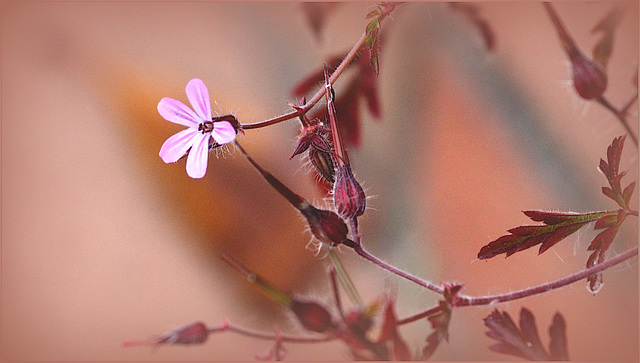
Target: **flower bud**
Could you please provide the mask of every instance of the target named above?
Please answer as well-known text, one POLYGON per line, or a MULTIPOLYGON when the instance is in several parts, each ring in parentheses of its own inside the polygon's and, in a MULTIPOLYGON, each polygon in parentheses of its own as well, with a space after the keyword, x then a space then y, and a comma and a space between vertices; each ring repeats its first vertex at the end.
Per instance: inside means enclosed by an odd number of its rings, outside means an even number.
POLYGON ((336 180, 334 184, 333 195, 334 203, 340 216, 344 218, 350 218, 359 216, 364 213, 366 205, 366 197, 362 188, 353 175, 350 165, 346 164, 337 168, 336 180))
POLYGON ((293 299, 290 306, 291 311, 295 314, 298 320, 305 329, 315 332, 321 333, 334 326, 331 315, 324 307, 317 303, 313 302, 305 302, 293 299))
POLYGON ((335 171, 331 157, 332 147, 330 139, 330 131, 324 126, 320 124, 315 124, 304 127, 294 151, 290 159, 299 154, 309 149, 309 158, 312 164, 320 175, 329 182, 333 184, 335 171))
POLYGON ((186 344, 184 345, 199 344, 205 342, 208 336, 208 330, 204 323, 200 322, 197 322, 190 324, 172 331, 168 332, 157 338, 157 344, 186 344))
POLYGON ((314 148, 309 149, 309 159, 316 170, 325 180, 332 184, 335 182, 335 169, 332 157, 330 153, 314 148))
POLYGON ((319 240, 332 246, 340 244, 344 244, 350 247, 354 247, 354 242, 347 238, 348 228, 342 219, 335 213, 331 211, 318 209, 314 207, 306 202, 303 202, 299 207, 299 211, 305 216, 310 227, 312 234, 319 240))
POLYGON ((607 75, 603 68, 598 64, 588 59, 580 53, 571 55, 571 59, 573 74, 573 79, 574 87, 581 97, 588 100, 596 99, 602 95, 606 89, 608 80, 607 75))
POLYGON ((186 345, 201 344, 205 342, 209 334, 209 331, 204 323, 200 322, 196 322, 165 333, 156 337, 143 341, 132 341, 123 343, 124 347, 143 345, 152 345, 156 346, 161 345, 182 344, 186 345))

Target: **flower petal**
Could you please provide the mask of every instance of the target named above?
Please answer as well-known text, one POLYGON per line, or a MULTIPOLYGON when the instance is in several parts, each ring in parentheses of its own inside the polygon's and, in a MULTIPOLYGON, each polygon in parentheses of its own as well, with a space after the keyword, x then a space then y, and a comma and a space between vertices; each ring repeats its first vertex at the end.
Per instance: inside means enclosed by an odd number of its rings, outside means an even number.
POLYGON ((201 123, 200 117, 196 113, 183 103, 171 98, 165 97, 157 104, 157 109, 161 116, 168 121, 188 127, 197 127, 197 125, 201 123))
POLYGON ((226 121, 220 121, 214 123, 214 128, 212 132, 212 136, 216 142, 221 145, 229 143, 233 141, 236 137, 236 131, 230 122, 226 121))
POLYGON ((165 163, 170 163, 178 161, 187 151, 192 146, 197 135, 198 134, 203 134, 197 130, 192 128, 187 129, 175 134, 165 141, 161 148, 159 155, 165 163))
POLYGON ((205 175, 208 161, 209 143, 210 133, 200 134, 194 137, 194 142, 191 150, 187 158, 186 169, 188 175, 194 179, 201 178, 205 175))
POLYGON ((202 80, 196 78, 191 80, 186 87, 186 93, 189 100, 193 108, 200 118, 204 120, 212 120, 212 113, 210 104, 210 100, 208 90, 202 80))

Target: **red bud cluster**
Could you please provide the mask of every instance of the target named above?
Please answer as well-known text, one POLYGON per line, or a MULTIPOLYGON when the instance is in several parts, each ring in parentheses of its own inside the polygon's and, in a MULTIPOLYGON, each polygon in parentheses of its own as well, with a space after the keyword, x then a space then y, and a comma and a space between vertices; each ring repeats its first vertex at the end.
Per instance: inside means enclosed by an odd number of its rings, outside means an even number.
POLYGON ((334 166, 331 155, 332 151, 332 145, 330 140, 331 136, 330 130, 323 125, 319 124, 312 124, 304 127, 300 136, 294 152, 289 159, 308 150, 309 159, 320 175, 330 183, 333 183, 335 176, 334 166))

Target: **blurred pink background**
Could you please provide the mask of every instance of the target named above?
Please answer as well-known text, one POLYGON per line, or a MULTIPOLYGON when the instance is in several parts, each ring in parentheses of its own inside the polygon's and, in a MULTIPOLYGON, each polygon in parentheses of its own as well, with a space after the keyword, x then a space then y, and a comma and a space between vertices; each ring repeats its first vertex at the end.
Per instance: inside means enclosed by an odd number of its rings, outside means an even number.
MULTIPOLYGON (((184 163, 165 165, 157 155, 163 141, 182 128, 163 120, 156 110, 157 101, 166 96, 187 102, 184 87, 191 78, 201 78, 209 88, 215 112, 234 113, 241 122, 255 122, 287 112, 293 86, 330 56, 348 50, 362 33, 374 3, 346 3, 333 8, 317 41, 297 2, 28 2, 5 4, 2 12, 2 348, 7 359, 47 361, 186 361, 251 360, 268 349, 269 343, 231 334, 214 335, 203 345, 191 347, 121 348, 122 341, 142 339, 197 320, 214 326, 227 317, 231 323, 260 330, 304 333, 285 312, 232 271, 218 256, 225 250, 281 288, 331 304, 331 294, 325 272, 330 260, 304 248, 311 238, 301 217, 231 148, 218 158, 211 157, 206 178, 194 181, 185 174, 184 163)), ((349 152, 355 173, 371 198, 361 224, 365 246, 379 257, 432 281, 463 282, 465 295, 484 295, 513 291, 565 276, 583 268, 588 255, 586 248, 595 234, 589 226, 538 257, 536 247, 506 259, 476 260, 478 249, 517 225, 532 223, 520 211, 532 209, 585 211, 616 208, 599 190, 607 181, 596 168, 612 140, 625 132, 610 112, 577 97, 569 81, 569 64, 541 3, 478 3, 478 7, 496 34, 496 51, 487 53, 475 28, 441 3, 420 3, 398 9, 385 24, 379 81, 383 117, 377 122, 363 109, 363 146, 349 152)), ((548 345, 548 327, 556 310, 567 320, 569 353, 572 360, 638 361, 638 264, 636 257, 606 272, 604 289, 592 297, 583 281, 554 292, 492 307, 454 309, 449 342, 438 347, 433 360, 513 360, 491 352, 482 319, 496 307, 516 318, 523 305, 534 312, 543 344, 548 345)), ((297 159, 289 161, 299 127, 295 120, 264 129, 247 131, 239 140, 261 164, 298 193, 323 205, 307 168, 297 159)), ((364 298, 371 301, 385 291, 396 291, 400 317, 433 307, 439 298, 371 265, 344 248, 341 256, 364 298)), ((614 105, 622 105, 634 92, 633 78, 638 68, 638 5, 632 1, 616 35, 606 95, 614 105)), ((555 7, 582 50, 588 54, 599 38, 590 29, 612 8, 612 3, 558 3, 555 7)), ((347 349, 339 343, 288 346, 288 360, 349 360, 347 349)), ((610 256, 638 244, 638 218, 628 219, 610 251, 610 256)), ((425 320, 400 329, 414 350, 421 349, 431 327, 425 320)), ((630 170, 624 181, 638 180, 638 152, 628 137, 620 169, 630 170)), ((335 85, 338 95, 350 76, 348 72, 335 85)), ((637 102, 629 117, 638 132, 637 102)), ((637 209, 637 190, 632 205, 637 209)))

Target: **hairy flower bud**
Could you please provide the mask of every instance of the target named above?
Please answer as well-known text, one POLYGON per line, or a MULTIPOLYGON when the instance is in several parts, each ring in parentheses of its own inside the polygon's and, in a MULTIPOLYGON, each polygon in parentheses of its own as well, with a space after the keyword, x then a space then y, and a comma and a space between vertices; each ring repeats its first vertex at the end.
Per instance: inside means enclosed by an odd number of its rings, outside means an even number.
POLYGON ((306 217, 312 233, 317 239, 332 246, 340 244, 344 244, 350 247, 354 247, 354 242, 347 238, 348 228, 342 219, 335 213, 331 211, 318 209, 304 201, 299 207, 300 212, 306 217))
POLYGON ((340 216, 344 218, 350 218, 359 216, 364 213, 366 205, 366 197, 362 188, 355 178, 349 165, 344 165, 337 168, 336 180, 334 184, 333 195, 334 203, 340 216))
POLYGON ((608 81, 606 72, 600 65, 588 59, 580 53, 578 53, 571 56, 573 75, 573 79, 574 87, 580 96, 585 99, 590 100, 600 97, 604 92, 606 90, 608 81))
POLYGON ((293 154, 291 155, 290 159, 297 155, 302 153, 308 149, 309 159, 320 175, 330 183, 334 183, 334 166, 331 158, 332 146, 330 139, 330 130, 321 124, 315 124, 304 127, 300 135, 293 154))
POLYGON ((321 305, 314 302, 305 302, 293 299, 289 307, 303 327, 308 330, 321 333, 334 326, 330 313, 321 305))
POLYGON ((309 159, 316 170, 321 176, 331 184, 335 182, 335 169, 333 161, 331 154, 315 148, 311 148, 309 151, 309 159))

